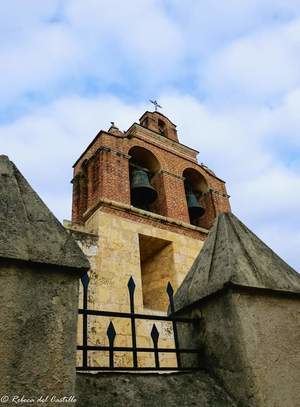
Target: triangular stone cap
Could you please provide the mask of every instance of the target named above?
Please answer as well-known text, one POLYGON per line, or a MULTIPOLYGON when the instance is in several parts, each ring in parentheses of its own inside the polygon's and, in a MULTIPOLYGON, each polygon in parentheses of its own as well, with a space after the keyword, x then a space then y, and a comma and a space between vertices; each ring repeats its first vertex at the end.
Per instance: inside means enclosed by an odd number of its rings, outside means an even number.
POLYGON ((26 180, 7 156, 1 155, 0 158, 0 258, 11 259, 48 264, 85 270, 90 267, 89 262, 73 238, 64 228, 31 187, 26 180))
POLYGON ((300 275, 276 254, 251 231, 232 213, 222 213, 217 218, 205 242, 203 247, 190 270, 175 295, 174 299, 176 311, 222 289, 226 283, 255 288, 262 288, 283 291, 300 292, 300 275))

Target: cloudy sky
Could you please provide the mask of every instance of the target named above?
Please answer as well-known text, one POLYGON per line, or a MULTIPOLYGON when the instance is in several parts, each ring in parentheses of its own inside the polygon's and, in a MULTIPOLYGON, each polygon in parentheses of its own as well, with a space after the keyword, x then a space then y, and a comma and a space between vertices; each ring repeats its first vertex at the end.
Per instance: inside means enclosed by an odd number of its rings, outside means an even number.
POLYGON ((156 98, 160 102, 166 115, 177 124, 181 142, 199 150, 199 161, 207 165, 226 181, 233 212, 294 267, 300 269, 300 0, 147 0, 12 0, 0 3, 0 141, 1 153, 9 155, 58 218, 70 219, 72 164, 99 130, 108 128, 110 121, 115 121, 122 130, 127 128, 149 107, 148 98, 156 98))

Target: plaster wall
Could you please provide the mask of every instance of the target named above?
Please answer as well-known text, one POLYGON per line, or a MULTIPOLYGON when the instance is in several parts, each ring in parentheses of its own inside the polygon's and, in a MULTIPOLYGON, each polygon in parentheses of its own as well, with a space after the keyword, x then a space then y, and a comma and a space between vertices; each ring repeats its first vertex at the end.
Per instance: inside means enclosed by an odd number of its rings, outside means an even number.
MULTIPOLYGON (((75 374, 77 310, 78 296, 78 277, 72 273, 51 266, 41 265, 22 265, 18 262, 0 260, 0 306, 1 310, 0 323, 0 394, 10 396, 17 395, 36 400, 41 396, 53 395, 57 397, 74 396, 75 374)), ((54 403, 43 403, 46 407, 54 403)))
MULTIPOLYGON (((185 315, 199 318, 199 323, 193 327, 180 327, 180 346, 198 346, 202 351, 199 361, 193 360, 207 369, 241 406, 254 407, 295 407, 299 399, 300 383, 299 379, 300 365, 300 331, 299 327, 300 315, 300 301, 295 299, 258 293, 233 292, 229 290, 223 290, 218 294, 201 302, 185 315)), ((191 357, 183 357, 183 364, 191 364, 191 357)))
POLYGON ((232 298, 241 326, 241 339, 244 345, 245 358, 249 367, 252 371, 255 396, 257 400, 257 406, 272 407, 294 407, 299 403, 300 385, 300 297, 296 299, 261 295, 241 294, 235 293, 232 298))

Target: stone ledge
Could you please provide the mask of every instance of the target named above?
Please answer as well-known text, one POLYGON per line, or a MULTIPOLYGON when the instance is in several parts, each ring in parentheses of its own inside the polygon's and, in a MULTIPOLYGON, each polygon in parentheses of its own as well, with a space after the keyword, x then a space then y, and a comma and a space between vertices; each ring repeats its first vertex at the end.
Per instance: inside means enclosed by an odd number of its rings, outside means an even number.
POLYGON ((64 219, 63 221, 63 225, 65 229, 70 230, 70 231, 85 235, 92 238, 97 238, 99 237, 98 234, 90 232, 87 232, 85 226, 81 224, 75 223, 72 222, 72 221, 64 219))
POLYGON ((83 216, 85 220, 86 219, 101 206, 106 206, 110 207, 135 214, 154 220, 160 221, 160 222, 181 227, 203 233, 208 235, 209 230, 186 223, 187 222, 178 221, 174 219, 140 209, 135 207, 131 205, 124 204, 111 200, 105 199, 101 199, 98 204, 97 204, 92 208, 85 212, 83 216))

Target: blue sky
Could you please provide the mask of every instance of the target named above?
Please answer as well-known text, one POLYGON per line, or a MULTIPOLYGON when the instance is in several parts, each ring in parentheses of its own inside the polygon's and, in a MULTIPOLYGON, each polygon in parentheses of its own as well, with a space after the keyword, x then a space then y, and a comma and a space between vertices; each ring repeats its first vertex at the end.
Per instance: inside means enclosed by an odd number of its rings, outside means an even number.
POLYGON ((109 127, 110 121, 115 121, 121 129, 126 129, 149 107, 148 98, 155 98, 159 100, 166 115, 177 124, 181 142, 199 150, 199 162, 205 163, 226 181, 234 213, 296 269, 300 269, 300 109, 300 0, 229 0, 222 2, 215 0, 84 0, 11 0, 0 5, 0 139, 1 153, 8 154, 59 219, 70 218, 72 164, 98 131, 109 127))

